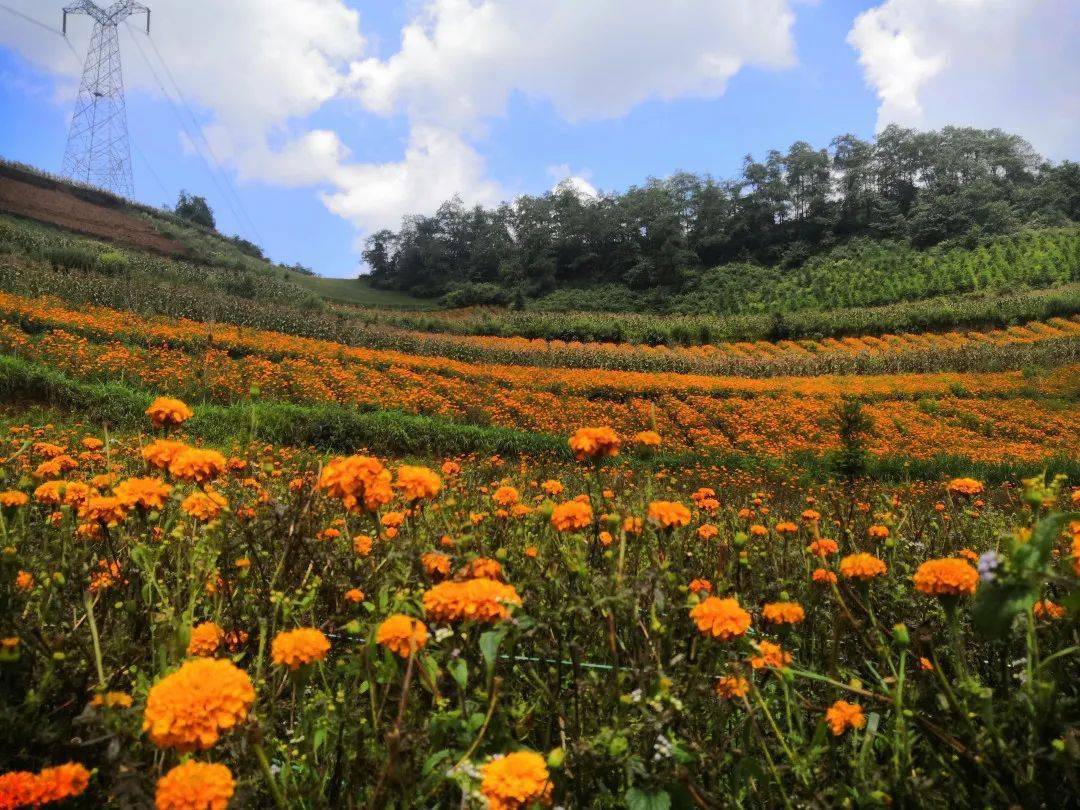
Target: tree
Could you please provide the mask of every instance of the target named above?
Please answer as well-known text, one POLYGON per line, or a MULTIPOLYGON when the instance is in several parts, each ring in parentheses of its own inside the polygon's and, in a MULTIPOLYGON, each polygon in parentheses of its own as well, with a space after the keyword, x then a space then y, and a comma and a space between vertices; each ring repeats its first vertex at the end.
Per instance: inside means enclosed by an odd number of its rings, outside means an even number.
POLYGON ((189 194, 186 190, 181 190, 174 210, 175 214, 183 219, 206 228, 215 229, 216 224, 213 212, 211 208, 204 197, 189 194))

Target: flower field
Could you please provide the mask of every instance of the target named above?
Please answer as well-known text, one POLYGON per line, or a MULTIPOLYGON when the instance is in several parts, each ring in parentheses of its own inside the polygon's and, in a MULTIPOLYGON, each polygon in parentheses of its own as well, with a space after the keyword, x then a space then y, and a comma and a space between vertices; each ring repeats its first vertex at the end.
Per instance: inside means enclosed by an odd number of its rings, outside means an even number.
POLYGON ((165 295, 146 313, 88 303, 57 273, 58 298, 0 291, 0 725, 0 808, 47 806, 193 808, 631 808, 969 806, 1060 806, 1079 773, 1080 490, 1076 481, 1080 323, 1074 313, 981 328, 661 346, 444 332, 374 322, 358 331, 331 312, 269 330, 237 303, 233 322, 173 317, 165 295))

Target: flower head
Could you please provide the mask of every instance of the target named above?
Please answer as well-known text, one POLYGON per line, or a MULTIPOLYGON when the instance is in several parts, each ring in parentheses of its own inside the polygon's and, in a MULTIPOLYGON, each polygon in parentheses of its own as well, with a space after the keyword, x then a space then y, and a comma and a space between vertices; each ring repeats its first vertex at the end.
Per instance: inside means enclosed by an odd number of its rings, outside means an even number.
POLYGON ((156 428, 178 426, 193 416, 193 412, 185 403, 178 399, 166 397, 157 397, 146 410, 145 414, 150 417, 152 423, 156 428))
POLYGON ((121 482, 114 487, 113 492, 123 506, 127 508, 139 507, 148 510, 161 509, 164 505, 172 490, 172 486, 157 478, 143 477, 132 477, 121 482))
POLYGON ((173 768, 157 781, 155 797, 156 810, 225 810, 235 790, 234 778, 225 765, 205 763, 189 760, 173 768))
POLYGON ((201 484, 216 478, 226 469, 227 459, 217 450, 187 447, 177 452, 167 467, 171 475, 180 480, 201 484))
POLYGON ((492 759, 481 768, 481 793, 486 797, 490 810, 517 810, 536 804, 547 807, 552 802, 552 785, 545 760, 539 754, 529 751, 521 751, 492 759))
POLYGON ((770 668, 779 669, 790 663, 792 659, 791 654, 783 650, 781 646, 767 640, 761 640, 755 644, 757 652, 748 659, 753 669, 770 668))
POLYGON ((421 622, 403 614, 394 614, 382 622, 378 628, 375 641, 403 658, 408 658, 412 651, 417 651, 426 645, 429 635, 427 627, 421 622))
POLYGON ((974 594, 979 581, 979 572, 965 560, 957 558, 943 558, 924 562, 919 567, 913 578, 916 589, 922 593, 935 596, 953 596, 974 594))
POLYGON ((590 504, 574 500, 558 505, 553 509, 550 520, 553 527, 560 531, 574 531, 583 529, 591 525, 593 518, 593 511, 590 504))
POLYGON ((849 729, 863 728, 866 724, 866 719, 862 708, 859 704, 838 700, 826 711, 826 720, 834 736, 839 736, 849 729))
POLYGON ((652 448, 660 447, 661 441, 661 436, 655 431, 648 430, 639 432, 633 436, 633 442, 641 447, 652 448))
POLYGON ((0 492, 0 506, 7 507, 16 507, 26 505, 29 501, 29 496, 24 492, 17 490, 11 490, 0 492))
POLYGON ((222 510, 228 508, 228 502, 226 498, 215 490, 209 488, 194 492, 182 501, 181 506, 184 512, 193 518, 202 522, 208 522, 218 517, 222 510))
POLYGON ((981 482, 975 479, 969 478, 955 478, 948 482, 946 488, 950 495, 967 497, 981 494, 985 488, 981 482))
POLYGON ((804 609, 797 602, 775 602, 765 604, 762 613, 764 619, 774 624, 796 624, 802 622, 805 618, 804 609))
POLYGON ((587 459, 598 460, 605 457, 618 455, 621 442, 616 433, 610 427, 581 427, 569 438, 568 443, 578 460, 583 460, 587 459))
POLYGON ((323 468, 319 481, 319 487, 325 491, 329 497, 341 500, 346 509, 374 511, 392 500, 391 474, 378 459, 370 456, 353 455, 348 457, 333 459, 323 468))
POLYGON ((690 521, 691 514, 688 508, 681 503, 666 501, 653 501, 648 505, 647 517, 650 523, 665 529, 672 528, 679 528, 687 525, 690 521))
POLYGON ((143 459, 151 466, 158 469, 167 469, 175 457, 182 451, 189 448, 182 442, 165 439, 158 439, 145 446, 141 452, 143 459))
POLYGON ((433 498, 438 494, 442 487, 442 481, 436 473, 426 467, 418 466, 403 465, 397 469, 397 479, 394 484, 395 488, 401 491, 406 500, 412 501, 433 498))
POLYGON ((884 575, 887 571, 887 567, 883 561, 868 553, 862 552, 843 557, 840 563, 840 574, 847 579, 855 579, 865 581, 884 575))
POLYGON ((690 616, 702 634, 724 641, 728 641, 736 637, 744 635, 751 625, 751 616, 740 607, 736 599, 730 598, 708 597, 691 609, 690 616))
POLYGON ((730 675, 720 677, 716 682, 714 687, 717 694, 722 698, 730 700, 743 697, 749 692, 749 682, 744 677, 730 675))
POLYGON ((216 651, 224 638, 224 632, 215 622, 207 621, 194 626, 191 631, 186 653, 190 656, 212 656, 216 651))
POLYGON ((475 578, 459 581, 447 581, 434 586, 424 593, 423 600, 425 615, 438 622, 473 621, 492 623, 508 618, 507 606, 521 606, 522 600, 513 586, 492 579, 475 578))
POLYGON ((185 751, 211 748, 222 734, 245 720, 256 695, 248 674, 226 659, 196 658, 187 661, 177 670, 158 681, 149 691, 144 717, 143 729, 157 746, 185 751))
POLYGON ((273 640, 271 648, 272 660, 277 664, 286 666, 293 671, 304 665, 323 660, 329 651, 330 643, 326 636, 319 630, 314 628, 300 628, 278 633, 273 640))

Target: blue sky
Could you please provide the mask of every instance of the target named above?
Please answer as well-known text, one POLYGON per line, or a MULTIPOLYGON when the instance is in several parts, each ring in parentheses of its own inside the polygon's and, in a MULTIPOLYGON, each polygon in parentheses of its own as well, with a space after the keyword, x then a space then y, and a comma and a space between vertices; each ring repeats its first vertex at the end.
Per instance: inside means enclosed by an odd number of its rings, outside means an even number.
MULTIPOLYGON (((154 7, 153 43, 173 73, 255 227, 237 217, 177 123, 175 111, 154 82, 133 33, 121 29, 130 132, 138 148, 133 165, 137 199, 154 204, 174 201, 181 187, 208 197, 222 230, 255 239, 278 261, 303 263, 328 276, 356 275, 363 235, 396 222, 404 212, 429 212, 452 192, 483 204, 545 190, 568 176, 582 189, 616 190, 679 170, 734 176, 746 153, 762 154, 801 139, 823 147, 836 135, 851 132, 867 138, 889 120, 920 127, 967 124, 1016 130, 1053 158, 1078 157, 1078 98, 1065 77, 1077 75, 1077 4, 1047 0, 802 0, 685 0, 655 17, 664 4, 634 0, 408 0, 317 0, 304 4, 275 0, 231 0, 228 13, 210 0, 159 0, 154 7)), ((0 155, 56 172, 60 166, 79 65, 60 37, 0 8, 0 155)), ((56 26, 61 4, 38 0, 3 0, 4 6, 56 26)), ((83 19, 71 22, 71 43, 84 54, 90 25, 83 19)))

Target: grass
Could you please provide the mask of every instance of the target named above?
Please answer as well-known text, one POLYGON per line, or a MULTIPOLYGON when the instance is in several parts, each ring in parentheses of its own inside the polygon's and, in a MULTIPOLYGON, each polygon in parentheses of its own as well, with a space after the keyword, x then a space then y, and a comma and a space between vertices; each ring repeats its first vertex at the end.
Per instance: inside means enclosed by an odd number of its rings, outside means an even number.
POLYGON ((336 303, 360 307, 378 307, 391 309, 427 310, 437 308, 435 300, 420 298, 401 292, 373 288, 365 279, 345 279, 310 276, 289 270, 289 280, 315 293, 325 300, 336 303))

